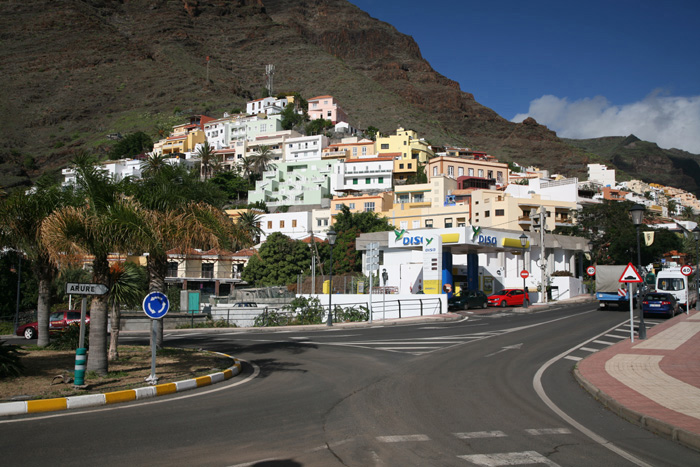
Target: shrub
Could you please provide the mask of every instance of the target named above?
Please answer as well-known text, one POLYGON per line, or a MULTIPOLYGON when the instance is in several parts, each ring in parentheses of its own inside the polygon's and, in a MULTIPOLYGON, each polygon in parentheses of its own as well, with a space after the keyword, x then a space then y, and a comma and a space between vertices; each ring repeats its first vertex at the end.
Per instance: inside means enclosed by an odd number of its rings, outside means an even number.
POLYGON ((289 322, 289 317, 287 314, 279 312, 276 310, 266 310, 261 314, 256 317, 254 322, 254 326, 259 327, 263 327, 286 326, 289 322))
POLYGON ((20 376, 24 371, 24 367, 20 360, 20 358, 23 354, 19 351, 17 346, 13 345, 7 345, 4 341, 0 341, 0 377, 20 376))
POLYGON ((316 298, 297 297, 284 307, 285 310, 294 315, 293 324, 298 324, 302 325, 307 324, 321 324, 325 311, 317 297, 316 298))
MULTIPOLYGON (((47 347, 53 350, 75 350, 78 348, 80 335, 80 325, 77 323, 72 323, 63 330, 52 338, 50 343, 47 347)), ((86 324, 85 335, 85 340, 84 344, 85 348, 89 348, 89 324, 86 324)))
POLYGON ((334 317, 336 321, 341 322, 353 322, 368 321, 369 317, 369 311, 367 307, 361 305, 357 307, 341 308, 336 306, 334 313, 334 317))

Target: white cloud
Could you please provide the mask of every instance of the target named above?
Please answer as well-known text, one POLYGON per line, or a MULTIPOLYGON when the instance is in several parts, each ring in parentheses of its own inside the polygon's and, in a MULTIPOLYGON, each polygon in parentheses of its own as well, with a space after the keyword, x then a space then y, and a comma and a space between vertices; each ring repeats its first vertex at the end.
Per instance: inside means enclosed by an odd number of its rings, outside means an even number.
POLYGON ((639 102, 615 107, 605 98, 600 96, 569 102, 567 98, 546 95, 531 102, 528 113, 515 115, 512 122, 520 122, 529 117, 557 132, 560 137, 580 139, 608 136, 626 136, 633 134, 643 140, 655 142, 662 148, 678 148, 700 155, 700 96, 686 97, 663 96, 658 90, 639 102))

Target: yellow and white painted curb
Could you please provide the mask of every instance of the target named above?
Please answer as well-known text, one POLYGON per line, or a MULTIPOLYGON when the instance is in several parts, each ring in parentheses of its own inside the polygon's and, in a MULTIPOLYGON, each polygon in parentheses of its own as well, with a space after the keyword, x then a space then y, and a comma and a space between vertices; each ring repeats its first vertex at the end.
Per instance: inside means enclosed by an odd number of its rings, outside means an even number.
POLYGON ((210 352, 232 359, 234 364, 221 372, 177 382, 107 393, 38 400, 10 402, 0 403, 0 416, 20 415, 32 413, 38 413, 100 406, 145 399, 184 391, 210 385, 227 380, 240 373, 241 369, 241 363, 237 358, 218 352, 210 352))

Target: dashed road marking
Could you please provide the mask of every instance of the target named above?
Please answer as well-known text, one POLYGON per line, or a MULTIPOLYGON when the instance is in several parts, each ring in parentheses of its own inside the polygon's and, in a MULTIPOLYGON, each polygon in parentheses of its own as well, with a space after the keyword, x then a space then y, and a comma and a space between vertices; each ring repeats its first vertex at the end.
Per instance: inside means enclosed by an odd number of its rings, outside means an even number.
POLYGON ((571 434, 571 430, 564 428, 546 428, 542 429, 530 429, 524 430, 529 434, 535 436, 547 435, 564 434, 571 434))
POLYGON ((578 362, 579 360, 580 362, 583 358, 570 355, 568 355, 564 357, 566 359, 578 362))
POLYGON ((594 349, 586 347, 580 347, 580 351, 581 350, 588 352, 594 353, 600 350, 601 349, 594 349))
POLYGON ((629 337, 627 336, 623 336, 612 334, 605 334, 604 337, 607 337, 619 339, 626 339, 629 337))
POLYGON ((402 435, 384 436, 380 436, 376 438, 379 442, 386 443, 406 442, 423 441, 430 441, 430 439, 427 435, 419 434, 413 435, 402 435))
POLYGON ((591 342, 605 345, 613 345, 614 343, 612 342, 600 340, 595 340, 591 342))
POLYGON ((457 438, 462 439, 471 439, 494 438, 505 437, 507 436, 504 432, 500 431, 480 431, 476 432, 453 433, 457 438))

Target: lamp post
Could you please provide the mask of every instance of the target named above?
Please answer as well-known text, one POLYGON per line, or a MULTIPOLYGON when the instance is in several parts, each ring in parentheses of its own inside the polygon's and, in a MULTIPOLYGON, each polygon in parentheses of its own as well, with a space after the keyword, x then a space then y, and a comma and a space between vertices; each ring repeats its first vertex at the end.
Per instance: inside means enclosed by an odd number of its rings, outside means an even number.
MULTIPOLYGON (((519 238, 523 251, 522 255, 523 257, 523 271, 526 270, 525 254, 525 250, 528 240, 528 235, 522 234, 519 238)), ((523 303, 523 308, 528 308, 529 296, 526 285, 526 277, 523 276, 523 291, 525 295, 523 303)))
MULTIPOLYGON (((640 204, 635 204, 629 211, 631 215, 633 224, 636 228, 637 253, 638 267, 641 275, 641 260, 640 237, 640 228, 642 223, 645 210, 644 206, 640 204)), ((639 317, 640 315, 638 335, 640 340, 646 339, 646 328, 644 320, 644 316, 641 304, 641 293, 638 300, 639 308, 639 317)), ((630 294, 630 300, 634 300, 632 294, 630 294)))
POLYGON ((696 311, 700 310, 700 257, 698 254, 698 243, 700 240, 700 227, 696 226, 693 230, 694 238, 695 236, 696 249, 696 253, 695 257, 696 267, 695 275, 696 281, 696 291, 697 295, 696 302, 696 311))
POLYGON ((386 288, 386 284, 388 280, 388 274, 385 268, 384 267, 382 274, 382 278, 384 283, 383 292, 383 317, 385 320, 385 302, 386 288))
POLYGON ((329 275, 329 312, 327 322, 327 326, 332 326, 332 291, 333 266, 332 262, 333 246, 335 243, 337 235, 335 231, 331 228, 332 229, 327 232, 327 236, 330 247, 329 275))

